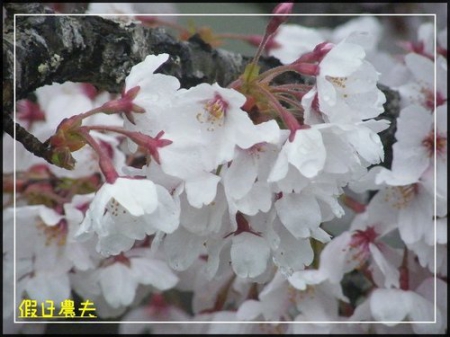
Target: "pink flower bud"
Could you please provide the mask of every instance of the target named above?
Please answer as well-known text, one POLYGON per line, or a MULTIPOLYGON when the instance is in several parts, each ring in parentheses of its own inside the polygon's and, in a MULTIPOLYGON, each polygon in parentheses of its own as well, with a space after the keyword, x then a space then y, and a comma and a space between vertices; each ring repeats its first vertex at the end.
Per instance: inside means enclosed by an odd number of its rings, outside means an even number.
POLYGON ((286 3, 281 3, 276 6, 273 11, 273 12, 276 16, 272 17, 266 29, 266 34, 269 35, 273 34, 278 28, 278 27, 288 19, 288 15, 292 12, 292 9, 294 4, 292 3, 284 2, 286 3))
POLYGON ((319 66, 315 64, 307 63, 293 63, 292 66, 293 69, 299 73, 303 75, 310 76, 316 76, 319 72, 319 66))
POLYGON ((281 3, 276 6, 273 11, 273 14, 289 14, 293 11, 292 10, 294 3, 288 2, 283 2, 285 3, 281 3))

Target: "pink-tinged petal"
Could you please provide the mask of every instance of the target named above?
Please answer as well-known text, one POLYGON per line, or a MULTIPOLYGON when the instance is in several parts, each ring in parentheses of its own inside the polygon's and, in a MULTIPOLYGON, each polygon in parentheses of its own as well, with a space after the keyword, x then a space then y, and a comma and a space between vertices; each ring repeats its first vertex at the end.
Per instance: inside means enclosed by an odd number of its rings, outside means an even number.
POLYGON ((326 245, 320 256, 320 266, 319 270, 321 274, 326 275, 328 279, 331 283, 337 283, 341 281, 344 274, 354 268, 354 263, 350 260, 350 256, 349 252, 350 248, 350 244, 352 236, 350 232, 345 232, 336 237, 326 245))
POLYGON ((319 226, 321 222, 321 214, 319 205, 314 196, 305 194, 284 194, 283 197, 275 202, 275 207, 279 217, 284 226, 290 231, 295 238, 305 238, 310 236, 312 230, 313 230, 319 226))
POLYGON ((130 268, 124 264, 119 262, 116 262, 100 270, 99 281, 103 295, 110 306, 117 308, 121 306, 127 306, 131 304, 135 296, 137 286, 137 282, 131 277, 130 268))
POLYGON ((231 256, 233 269, 238 276, 244 278, 251 278, 259 276, 266 270, 270 254, 270 249, 264 238, 251 233, 244 232, 238 235, 233 236, 231 248, 230 252, 231 256))

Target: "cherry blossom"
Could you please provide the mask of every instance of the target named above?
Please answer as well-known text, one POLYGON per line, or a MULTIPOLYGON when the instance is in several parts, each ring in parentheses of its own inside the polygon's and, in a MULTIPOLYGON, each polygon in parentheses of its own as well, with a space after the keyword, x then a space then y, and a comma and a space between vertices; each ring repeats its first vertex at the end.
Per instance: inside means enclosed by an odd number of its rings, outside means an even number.
POLYGON ((397 141, 393 146, 393 150, 394 156, 391 170, 386 169, 379 173, 377 179, 377 183, 386 182, 392 185, 396 185, 401 184, 405 185, 416 181, 424 174, 426 170, 434 166, 434 157, 436 157, 437 170, 442 173, 447 164, 446 148, 447 148, 446 122, 447 116, 446 109, 446 105, 437 109, 435 116, 420 106, 410 105, 402 110, 397 121, 397 130, 395 134, 397 141), (434 118, 436 118, 436 126, 434 123, 434 118))
MULTIPOLYGON (((7 134, 3 137, 4 163, 4 332, 33 332, 33 325, 11 325, 17 310, 13 304, 27 298, 58 304, 67 299, 88 299, 95 303, 98 319, 120 320, 119 334, 171 333, 186 334, 217 333, 349 334, 380 333, 434 334, 447 332, 446 278, 447 274, 447 73, 446 28, 436 35, 432 24, 421 25, 415 41, 404 43, 404 56, 383 48, 391 42, 390 30, 377 17, 357 17, 336 28, 309 28, 288 22, 294 3, 277 4, 262 35, 216 34, 202 27, 188 30, 163 17, 143 15, 171 8, 171 4, 143 7, 130 3, 106 4, 91 3, 87 13, 112 14, 112 24, 142 32, 157 26, 179 31, 181 40, 194 31, 199 35, 180 45, 189 49, 202 39, 214 49, 219 38, 236 38, 259 45, 252 59, 241 59, 242 72, 228 83, 218 77, 218 82, 191 81, 179 76, 187 65, 182 54, 167 49, 164 53, 134 56, 120 94, 109 93, 88 83, 55 83, 40 88, 17 104, 17 122, 47 146, 50 162, 31 154, 7 134), (6 156, 16 148, 15 162, 6 156), (177 321, 196 324, 162 324, 177 321)), ((230 57, 222 49, 212 50, 212 56, 230 57)))
POLYGON ((106 256, 115 255, 132 247, 135 241, 144 239, 147 234, 152 234, 159 230, 169 233, 174 231, 178 226, 179 207, 167 190, 160 186, 156 185, 151 181, 134 179, 119 178, 112 184, 106 182, 97 193, 89 208, 76 236, 82 240, 90 238, 95 232, 98 236, 97 250, 106 256))
MULTIPOLYGON (((437 307, 433 306, 432 291, 433 283, 431 279, 427 279, 414 290, 388 289, 379 288, 374 290, 366 301, 359 306, 352 317, 353 320, 368 320, 372 318, 377 321, 381 321, 390 326, 394 326, 402 321, 421 322, 429 322, 429 324, 413 324, 409 327, 405 326, 405 332, 412 328, 413 332, 419 334, 427 333, 430 334, 437 334, 445 332, 446 320, 442 315, 441 310, 445 310, 446 304, 439 302, 437 307), (434 324, 435 316, 436 314, 436 321, 434 324)), ((437 290, 441 296, 446 296, 447 286, 444 281, 440 280, 437 283, 437 290)))
POLYGON ((326 45, 321 49, 330 49, 319 63, 319 72, 316 78, 316 86, 302 98, 302 104, 305 109, 305 122, 310 123, 317 121, 316 113, 326 122, 356 122, 375 117, 383 112, 383 105, 386 100, 385 96, 376 86, 379 75, 375 69, 365 58, 366 54, 363 47, 359 44, 360 34, 354 33, 334 46, 326 45))

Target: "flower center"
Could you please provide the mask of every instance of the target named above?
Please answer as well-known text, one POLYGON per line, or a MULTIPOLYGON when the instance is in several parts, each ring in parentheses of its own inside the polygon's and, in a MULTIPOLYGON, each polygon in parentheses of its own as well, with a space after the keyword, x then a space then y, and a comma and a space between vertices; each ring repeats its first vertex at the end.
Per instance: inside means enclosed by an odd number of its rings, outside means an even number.
POLYGON ((375 231, 374 227, 370 226, 365 230, 356 230, 351 239, 350 243, 350 247, 352 251, 351 257, 354 261, 358 261, 360 265, 363 265, 364 263, 369 257, 371 253, 369 247, 371 243, 375 243, 376 238, 378 237, 378 233, 375 231))
POLYGON ((111 213, 112 216, 117 217, 120 215, 128 213, 127 212, 127 210, 114 198, 112 198, 107 205, 105 209, 105 213, 107 212, 111 213))
POLYGON ((336 77, 326 76, 326 79, 330 82, 336 87, 340 88, 341 89, 345 89, 346 87, 346 82, 348 78, 346 77, 336 77))
POLYGON ((399 210, 406 208, 418 193, 418 188, 417 184, 410 184, 412 185, 400 186, 392 186, 387 188, 385 198, 385 202, 389 203, 394 208, 399 210))
POLYGON ((199 122, 203 124, 204 123, 208 123, 210 126, 206 129, 209 131, 214 131, 216 126, 217 127, 223 126, 224 122, 224 118, 228 108, 228 103, 217 93, 212 100, 207 101, 204 107, 203 113, 198 113, 196 117, 199 122))
POLYGON ((66 240, 68 231, 68 227, 66 219, 62 219, 59 223, 53 226, 49 226, 42 222, 37 223, 37 227, 45 236, 45 245, 48 246, 54 243, 59 246, 63 246, 66 244, 66 240))
POLYGON ((422 145, 427 149, 428 155, 431 159, 433 157, 435 152, 434 153, 435 149, 438 156, 444 156, 446 152, 447 144, 447 139, 446 135, 440 134, 438 133, 436 136, 436 143, 435 140, 435 135, 433 130, 422 142, 422 145))

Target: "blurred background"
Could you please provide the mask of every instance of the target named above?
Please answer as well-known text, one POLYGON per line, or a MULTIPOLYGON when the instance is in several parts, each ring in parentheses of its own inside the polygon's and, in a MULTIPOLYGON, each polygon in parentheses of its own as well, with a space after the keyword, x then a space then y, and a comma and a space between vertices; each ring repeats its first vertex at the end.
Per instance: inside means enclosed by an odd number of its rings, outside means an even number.
MULTIPOLYGON (((448 6, 446 2, 402 3, 308 3, 303 2, 294 4, 293 13, 288 22, 316 28, 333 28, 351 19, 350 14, 375 14, 381 20, 386 31, 390 38, 381 40, 386 44, 386 49, 391 48, 388 44, 393 38, 405 40, 415 39, 419 25, 425 21, 433 21, 433 14, 436 14, 437 27, 438 31, 447 26, 447 16, 448 6)), ((270 14, 278 3, 268 2, 270 3, 128 3, 135 13, 172 14, 201 14, 199 15, 180 16, 171 19, 183 27, 210 27, 214 33, 222 32, 240 34, 262 34, 270 14), (210 14, 224 14, 228 16, 210 16, 210 14), (245 16, 234 16, 230 14, 239 14, 245 16)), ((92 7, 92 3, 48 3, 61 13, 83 13, 92 7)), ((228 40, 220 47, 247 55, 252 55, 255 48, 241 41, 233 40, 228 40)))

